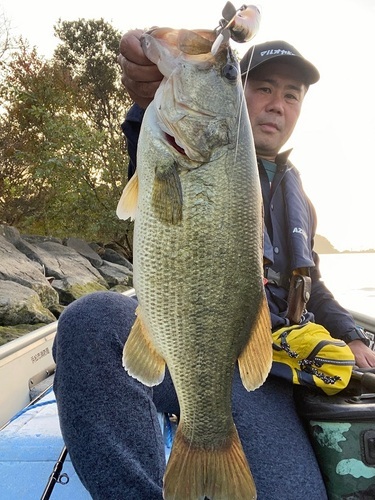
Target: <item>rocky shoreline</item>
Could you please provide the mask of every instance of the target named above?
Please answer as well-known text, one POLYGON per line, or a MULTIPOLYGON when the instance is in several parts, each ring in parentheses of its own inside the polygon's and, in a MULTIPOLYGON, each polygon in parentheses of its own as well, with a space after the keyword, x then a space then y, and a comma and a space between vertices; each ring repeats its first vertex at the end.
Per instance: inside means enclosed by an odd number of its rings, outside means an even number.
POLYGON ((132 266, 121 247, 115 244, 107 245, 86 242, 76 238, 59 239, 52 237, 21 235, 15 227, 0 224, 0 345, 46 324, 56 321, 65 307, 78 298, 96 291, 123 292, 133 286, 133 273, 132 266))

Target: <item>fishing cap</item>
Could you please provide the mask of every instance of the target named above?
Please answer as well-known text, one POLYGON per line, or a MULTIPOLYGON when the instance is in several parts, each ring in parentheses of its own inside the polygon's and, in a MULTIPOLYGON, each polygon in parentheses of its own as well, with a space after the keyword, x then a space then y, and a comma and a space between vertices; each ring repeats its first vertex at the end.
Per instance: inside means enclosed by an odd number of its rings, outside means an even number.
POLYGON ((320 76, 319 72, 315 66, 307 60, 291 45, 284 41, 279 40, 277 41, 271 41, 252 46, 245 54, 240 62, 241 72, 241 76, 246 75, 247 71, 250 72, 261 65, 269 61, 277 59, 277 60, 284 61, 300 69, 302 74, 305 76, 305 83, 308 85, 316 83, 319 80, 320 76))

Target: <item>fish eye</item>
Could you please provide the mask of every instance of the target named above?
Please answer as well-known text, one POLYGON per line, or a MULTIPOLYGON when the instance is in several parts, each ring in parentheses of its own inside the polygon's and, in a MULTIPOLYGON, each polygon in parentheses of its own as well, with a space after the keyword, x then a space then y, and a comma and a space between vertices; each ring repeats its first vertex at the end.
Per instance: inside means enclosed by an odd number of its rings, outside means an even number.
POLYGON ((222 73, 223 77, 229 80, 230 81, 236 81, 238 76, 238 66, 232 63, 227 63, 223 68, 222 73))

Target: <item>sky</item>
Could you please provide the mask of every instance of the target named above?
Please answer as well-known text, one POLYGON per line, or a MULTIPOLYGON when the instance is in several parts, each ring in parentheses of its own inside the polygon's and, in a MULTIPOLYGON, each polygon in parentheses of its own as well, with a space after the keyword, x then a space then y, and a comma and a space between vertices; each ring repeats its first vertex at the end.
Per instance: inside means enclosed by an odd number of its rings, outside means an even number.
MULTIPOLYGON (((262 15, 260 31, 250 44, 232 44, 241 57, 253 43, 282 39, 292 44, 320 70, 321 80, 309 88, 297 127, 285 148, 294 148, 290 158, 301 173, 305 190, 315 206, 318 217, 318 233, 328 238, 338 250, 362 250, 375 247, 374 171, 375 158, 367 151, 371 144, 375 144, 375 94, 374 87, 375 65, 375 0, 261 0, 254 3, 260 8, 262 15)), ((175 0, 143 0, 137 3, 115 0, 80 2, 69 0, 54 3, 49 0, 0 0, 0 11, 10 23, 12 36, 21 35, 37 48, 40 55, 50 57, 58 42, 53 33, 53 27, 59 19, 68 20, 104 18, 122 33, 135 28, 145 29, 155 25, 176 28, 216 28, 226 1, 208 0, 200 3, 199 9, 188 2, 179 3, 175 0)), ((243 3, 233 3, 238 9, 243 3)))

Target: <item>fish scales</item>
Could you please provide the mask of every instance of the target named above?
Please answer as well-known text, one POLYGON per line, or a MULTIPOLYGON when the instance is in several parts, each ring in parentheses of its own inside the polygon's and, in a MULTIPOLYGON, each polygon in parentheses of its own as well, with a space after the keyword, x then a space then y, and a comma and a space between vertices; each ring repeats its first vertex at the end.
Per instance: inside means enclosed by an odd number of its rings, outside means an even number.
MULTIPOLYGON (((193 422, 197 409, 191 402, 200 397, 207 406, 209 418, 208 426, 218 429, 218 440, 223 433, 215 419, 221 417, 223 395, 217 393, 217 387, 226 387, 226 406, 230 395, 233 366, 249 336, 252 315, 244 312, 252 305, 259 308, 261 284, 261 271, 254 269, 251 247, 255 244, 250 232, 243 223, 240 227, 237 222, 252 216, 237 203, 231 203, 239 216, 236 216, 219 193, 231 192, 230 182, 225 177, 227 159, 223 158, 222 165, 213 174, 208 167, 189 172, 181 176, 184 204, 184 214, 192 212, 192 217, 186 216, 180 225, 166 228, 153 214, 152 209, 139 216, 139 235, 136 228, 135 239, 142 241, 142 250, 134 258, 137 294, 140 304, 149 303, 143 317, 158 350, 168 364, 173 379, 183 395, 180 399, 181 411, 188 421, 193 422), (216 193, 208 204, 196 199, 194 185, 198 178, 207 178, 216 188, 216 193), (185 373, 195 374, 195 379, 189 380, 185 373), (257 279, 253 281, 247 277, 255 274, 257 270, 257 279), (225 368, 219 369, 218 364, 222 358, 225 368), (203 385, 200 377, 209 374, 203 385), (221 355, 223 351, 227 353, 230 362, 221 355), (214 410, 210 405, 217 405, 221 411, 214 410), (243 338, 239 343, 238 336, 242 334, 243 338), (216 394, 220 402, 215 402, 216 394), (202 394, 198 393, 202 385, 202 394), (148 221, 143 224, 143 217, 148 221), (164 261, 167 265, 159 266, 164 261), (242 290, 239 298, 238 289, 242 290)), ((140 204, 151 205, 151 191, 142 195, 142 188, 140 184, 140 204)), ((194 433, 198 433, 203 422, 200 418, 194 425, 194 433)), ((208 432, 206 425, 202 432, 202 440, 208 432)), ((242 182, 248 184, 250 180, 241 175, 242 182)), ((147 155, 153 151, 148 148, 147 155)), ((257 252, 260 267, 258 247, 257 252)))
MULTIPOLYGON (((262 267, 262 201, 252 135, 239 76, 234 81, 223 78, 223 69, 229 63, 233 70, 237 64, 228 46, 221 47, 215 56, 208 53, 205 43, 214 41, 212 32, 198 32, 183 32, 185 48, 190 38, 203 47, 199 55, 175 50, 175 44, 168 52, 168 43, 177 43, 180 32, 159 30, 148 35, 145 53, 156 60, 167 74, 154 99, 146 111, 141 130, 137 160, 137 199, 134 236, 134 280, 139 303, 137 319, 124 349, 124 365, 129 373, 148 385, 160 383, 167 363, 179 399, 181 416, 164 481, 164 498, 191 499, 208 497, 212 499, 231 499, 256 498, 255 486, 234 425, 231 410, 231 390, 235 364, 239 359, 241 376, 247 390, 254 389, 262 383, 269 370, 272 356, 269 316, 263 288, 262 267), (178 145, 171 144, 170 135, 178 145), (168 32, 168 42, 163 43, 168 32)), ((128 205, 127 188, 118 207, 128 205)))

